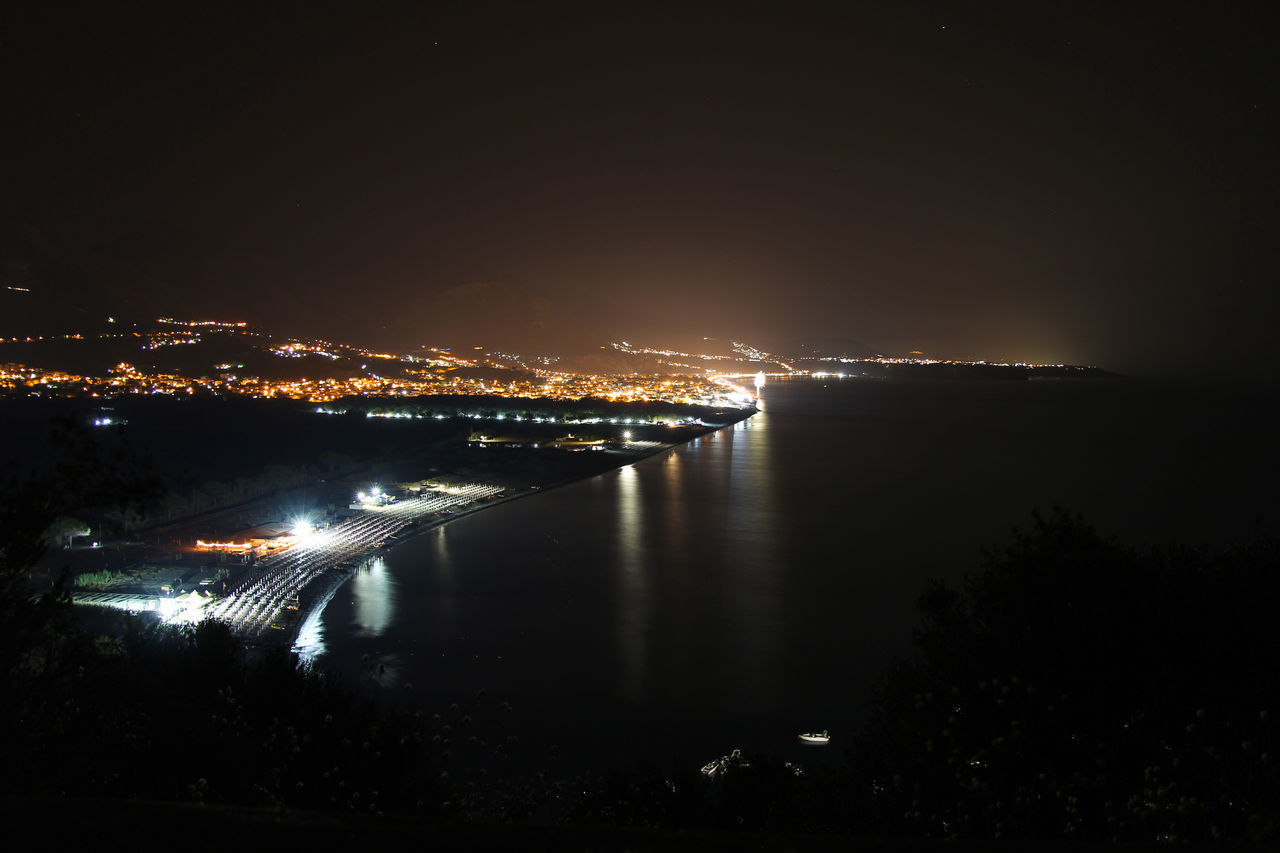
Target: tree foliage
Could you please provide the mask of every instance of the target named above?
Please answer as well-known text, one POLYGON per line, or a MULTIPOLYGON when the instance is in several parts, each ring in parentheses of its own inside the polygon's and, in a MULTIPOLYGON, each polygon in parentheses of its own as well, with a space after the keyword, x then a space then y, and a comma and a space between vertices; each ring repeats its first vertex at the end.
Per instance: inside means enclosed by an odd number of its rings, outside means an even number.
POLYGON ((0 622, 6 629, 0 636, 0 676, 10 683, 13 701, 5 706, 21 713, 28 679, 38 686, 61 675, 69 664, 65 658, 80 640, 71 623, 65 576, 59 577, 51 589, 36 597, 28 588, 29 575, 48 547, 47 533, 60 519, 90 508, 113 507, 127 512, 135 511, 160 494, 159 481, 126 442, 118 439, 110 448, 91 438, 84 428, 66 419, 53 421, 48 458, 37 464, 28 458, 21 467, 16 460, 10 463, 0 508, 0 622))
POLYGON ((1280 811, 1279 741, 1272 718, 1280 692, 1280 651, 1272 615, 1280 598, 1280 553, 1272 542, 1219 552, 1179 547, 1132 549, 1100 536, 1079 518, 1061 512, 1035 522, 1006 549, 988 554, 983 570, 967 579, 961 591, 937 583, 921 597, 922 625, 915 637, 915 659, 895 665, 884 679, 871 724, 851 756, 873 792, 883 831, 949 837, 1081 838, 1108 840, 1275 839, 1280 811))

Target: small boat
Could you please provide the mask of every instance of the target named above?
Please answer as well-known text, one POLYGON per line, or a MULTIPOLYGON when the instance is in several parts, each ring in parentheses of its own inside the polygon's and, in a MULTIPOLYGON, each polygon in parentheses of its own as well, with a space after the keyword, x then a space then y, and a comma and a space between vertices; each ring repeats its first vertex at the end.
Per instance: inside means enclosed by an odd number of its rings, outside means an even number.
POLYGON ((798 736, 800 741, 805 743, 819 745, 824 745, 829 743, 830 739, 829 731, 825 729, 819 732, 809 732, 803 733, 798 736))

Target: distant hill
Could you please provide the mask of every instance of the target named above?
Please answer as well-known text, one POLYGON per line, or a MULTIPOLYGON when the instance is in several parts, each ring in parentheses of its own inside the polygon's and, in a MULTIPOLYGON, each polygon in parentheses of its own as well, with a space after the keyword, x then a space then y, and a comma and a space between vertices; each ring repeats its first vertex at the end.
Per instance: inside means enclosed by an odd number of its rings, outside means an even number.
POLYGON ((390 378, 415 374, 447 359, 453 376, 508 381, 528 376, 532 368, 598 375, 702 373, 709 368, 734 372, 755 371, 761 367, 727 342, 706 342, 697 355, 652 347, 629 350, 607 342, 566 355, 507 351, 500 347, 428 349, 423 346, 407 352, 390 352, 343 342, 284 336, 250 325, 174 322, 155 319, 89 318, 77 312, 62 311, 60 319, 6 334, 0 342, 0 362, 82 375, 105 376, 123 362, 149 374, 168 373, 194 378, 228 375, 278 380, 331 378, 342 379, 371 374, 390 378), (702 358, 707 351, 718 358, 702 358))
POLYGON ((773 345, 773 351, 793 357, 822 357, 871 358, 884 353, 859 340, 851 338, 829 337, 818 337, 780 342, 773 345))
MULTIPOLYGON (((875 361, 885 355, 855 338, 825 337, 780 342, 704 337, 677 342, 664 340, 601 341, 591 346, 576 344, 555 351, 515 351, 510 345, 432 349, 421 347, 398 352, 352 342, 288 336, 247 324, 111 317, 65 308, 56 311, 37 294, 9 288, 1 297, 6 304, 31 300, 28 307, 42 305, 50 309, 45 319, 25 327, 11 315, 3 315, 0 362, 99 377, 125 362, 150 375, 168 373, 188 377, 256 377, 267 380, 344 379, 366 376, 397 378, 418 375, 434 365, 459 377, 507 382, 529 377, 531 371, 547 369, 585 375, 748 373, 789 369, 836 370, 837 361, 853 374, 880 378, 955 378, 1011 376, 1022 378, 1067 378, 1108 375, 1096 368, 1003 366, 957 362, 892 364, 875 361), (852 360, 867 360, 855 367, 852 360)), ((914 354, 896 353, 898 357, 914 358, 914 354)))
POLYGON ((28 289, 7 279, 0 290, 0 337, 48 335, 61 334, 71 330, 85 334, 107 330, 109 326, 107 313, 99 307, 64 301, 53 291, 48 288, 32 287, 28 289))

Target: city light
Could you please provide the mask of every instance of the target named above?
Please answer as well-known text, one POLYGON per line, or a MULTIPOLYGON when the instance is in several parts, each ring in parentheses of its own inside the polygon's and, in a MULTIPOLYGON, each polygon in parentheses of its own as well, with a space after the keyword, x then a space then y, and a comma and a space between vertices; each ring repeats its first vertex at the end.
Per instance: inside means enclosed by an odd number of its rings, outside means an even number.
MULTIPOLYGON (((676 404, 740 406, 719 389, 720 381, 704 367, 685 366, 669 360, 666 373, 605 375, 554 369, 558 358, 510 353, 482 353, 472 358, 462 358, 445 349, 427 350, 426 354, 401 356, 317 340, 290 339, 282 343, 253 343, 252 338, 272 336, 248 330, 243 322, 189 321, 161 318, 159 328, 96 336, 102 339, 132 339, 144 351, 165 347, 210 343, 214 337, 245 339, 242 344, 285 358, 319 356, 331 361, 347 360, 367 368, 369 359, 395 363, 376 373, 366 371, 350 375, 273 379, 251 374, 240 361, 224 360, 214 365, 213 375, 193 376, 122 361, 104 375, 78 374, 11 363, 0 365, 0 395, 31 393, 56 396, 94 395, 103 397, 206 394, 295 399, 322 404, 349 397, 417 397, 435 395, 499 397, 513 399, 572 401, 598 399, 621 403, 662 401, 676 404), (505 373, 500 378, 460 374, 459 369, 491 368, 505 373)), ((368 417, 412 418, 421 417, 401 412, 366 413, 368 417)), ((497 419, 530 420, 520 413, 498 412, 497 419)), ((315 411, 328 414, 340 413, 318 404, 315 411)), ((62 338, 80 340, 85 336, 70 333, 62 338)), ((40 341, 44 338, 14 339, 40 341)))
POLYGON ((174 624, 193 624, 202 621, 206 615, 204 611, 210 600, 208 596, 193 590, 191 593, 160 597, 155 608, 163 622, 174 624))

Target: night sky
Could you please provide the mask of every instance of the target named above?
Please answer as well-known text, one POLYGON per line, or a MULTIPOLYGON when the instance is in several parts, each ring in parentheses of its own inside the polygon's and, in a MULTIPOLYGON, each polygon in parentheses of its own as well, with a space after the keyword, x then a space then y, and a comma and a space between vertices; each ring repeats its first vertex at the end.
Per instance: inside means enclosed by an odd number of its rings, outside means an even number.
POLYGON ((33 292, 0 291, 0 311, 11 328, 31 305, 57 303, 69 316, 214 316, 369 345, 594 346, 621 335, 640 342, 681 343, 701 335, 732 336, 769 346, 820 339, 861 341, 880 351, 949 357, 1065 361, 1130 371, 1200 371, 1227 363, 1274 376, 1278 284, 1275 31, 1254 4, 841 3, 347 4, 273 2, 258 5, 16 3, 0 14, 2 282, 33 292))

